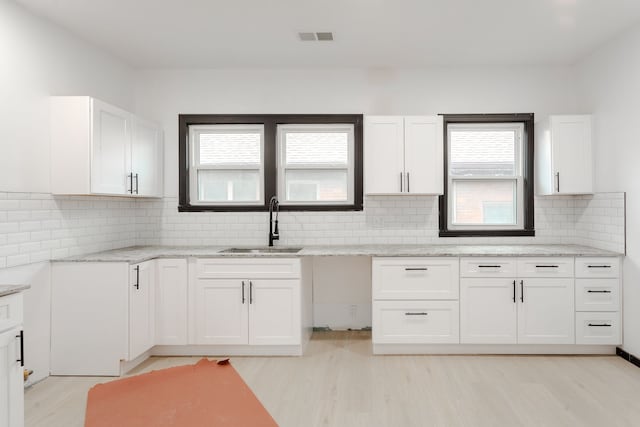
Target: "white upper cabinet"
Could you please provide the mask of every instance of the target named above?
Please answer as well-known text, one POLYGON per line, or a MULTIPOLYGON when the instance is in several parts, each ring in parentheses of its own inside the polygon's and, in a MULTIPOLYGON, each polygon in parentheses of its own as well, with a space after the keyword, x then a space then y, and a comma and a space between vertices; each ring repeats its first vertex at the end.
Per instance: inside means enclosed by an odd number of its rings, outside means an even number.
POLYGON ((163 178, 161 174, 161 166, 163 161, 161 131, 157 124, 137 117, 133 119, 133 134, 131 150, 131 169, 134 194, 141 196, 160 197, 161 193, 163 178))
POLYGON ((538 195, 580 194, 593 194, 592 122, 590 115, 562 115, 560 116, 551 116, 536 126, 536 180, 537 187, 536 191, 538 195))
POLYGON ((95 99, 91 103, 92 116, 91 129, 91 193, 104 194, 126 194, 130 188, 130 181, 128 175, 131 168, 131 149, 132 117, 128 112, 95 99))
POLYGON ((141 119, 126 111, 93 98, 82 96, 65 96, 51 98, 51 185, 53 194, 139 196, 160 197, 162 192, 162 138, 160 129, 157 124, 141 119))
POLYGON ((366 116, 365 120, 364 141, 364 160, 365 194, 443 194, 443 132, 441 116, 366 116))

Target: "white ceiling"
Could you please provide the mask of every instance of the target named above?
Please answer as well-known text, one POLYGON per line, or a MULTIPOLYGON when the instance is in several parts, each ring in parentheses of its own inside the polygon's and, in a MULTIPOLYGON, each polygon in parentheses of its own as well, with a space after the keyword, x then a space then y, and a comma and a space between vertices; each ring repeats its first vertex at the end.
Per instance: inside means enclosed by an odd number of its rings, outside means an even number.
POLYGON ((15 0, 37 14, 42 15, 119 57, 135 67, 149 68, 250 67, 416 67, 438 65, 479 65, 570 64, 640 20, 640 0, 154 0, 15 0), (299 42, 297 31, 334 31, 335 42, 299 42))

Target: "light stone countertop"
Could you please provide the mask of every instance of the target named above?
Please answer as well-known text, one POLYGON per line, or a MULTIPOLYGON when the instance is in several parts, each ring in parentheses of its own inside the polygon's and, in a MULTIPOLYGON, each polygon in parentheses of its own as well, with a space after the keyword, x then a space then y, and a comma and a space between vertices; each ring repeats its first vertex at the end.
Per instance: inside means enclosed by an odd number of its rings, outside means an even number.
POLYGON ((417 256, 426 257, 449 256, 453 257, 492 256, 525 257, 567 256, 576 257, 618 257, 624 254, 578 245, 524 245, 347 245, 325 246, 306 246, 296 253, 220 253, 232 246, 137 246, 69 257, 55 260, 53 262, 116 262, 137 263, 156 258, 213 257, 288 257, 313 256, 375 256, 404 257, 417 256))
POLYGON ((9 295, 16 293, 21 292, 30 288, 30 285, 0 285, 0 297, 1 297, 9 295))

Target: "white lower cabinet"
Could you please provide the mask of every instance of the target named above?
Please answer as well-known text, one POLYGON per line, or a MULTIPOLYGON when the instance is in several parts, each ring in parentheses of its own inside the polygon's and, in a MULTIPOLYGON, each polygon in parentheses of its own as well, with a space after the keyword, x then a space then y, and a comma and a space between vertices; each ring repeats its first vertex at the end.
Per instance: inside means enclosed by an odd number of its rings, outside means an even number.
MULTIPOLYGON (((555 258, 541 259, 521 258, 515 263, 518 267, 517 271, 531 277, 518 277, 506 278, 499 276, 487 279, 485 270, 464 269, 463 273, 468 277, 461 279, 461 342, 467 344, 575 344, 574 323, 574 291, 573 264, 565 258, 555 258)), ((486 265, 506 264, 507 259, 484 260, 486 265)), ((474 260, 462 260, 465 266, 474 260)))
POLYGON ((457 301, 373 301, 373 342, 380 344, 416 344, 459 343, 459 307, 457 301))
POLYGON ((622 339, 621 334, 622 330, 621 325, 621 317, 619 312, 578 312, 576 315, 576 344, 590 344, 613 345, 620 344, 622 339))
POLYGON ((479 278, 475 279, 461 279, 460 302, 461 344, 517 344, 517 319, 518 307, 517 302, 515 280, 500 278, 479 278))
POLYGON ((130 267, 129 300, 129 355, 128 360, 133 360, 154 346, 155 338, 155 261, 147 261, 130 267))
POLYGON ((247 290, 244 282, 237 279, 198 279, 195 288, 195 340, 194 344, 248 344, 248 299, 246 294, 247 290))
POLYGON ((22 293, 0 297, 0 427, 24 427, 24 404, 23 353, 23 340, 22 325, 23 321, 22 310, 22 293))
POLYGON ((218 259, 198 259, 193 270, 198 277, 193 281, 193 312, 194 344, 225 345, 256 345, 261 346, 300 345, 302 336, 300 259, 278 259, 269 266, 269 259, 226 258, 218 259), (249 277, 241 278, 243 274, 249 277))
POLYGON ((528 278, 519 280, 520 286, 520 301, 518 309, 518 344, 575 344, 574 327, 574 278, 528 278))
POLYGON ((155 345, 186 345, 188 341, 188 318, 187 314, 188 296, 188 275, 186 259, 156 259, 156 283, 155 314, 156 318, 155 325, 155 345))
POLYGON ((116 376, 122 373, 122 362, 132 361, 152 347, 155 340, 155 259, 133 265, 121 262, 57 262, 52 264, 51 305, 51 375, 77 375, 116 376))

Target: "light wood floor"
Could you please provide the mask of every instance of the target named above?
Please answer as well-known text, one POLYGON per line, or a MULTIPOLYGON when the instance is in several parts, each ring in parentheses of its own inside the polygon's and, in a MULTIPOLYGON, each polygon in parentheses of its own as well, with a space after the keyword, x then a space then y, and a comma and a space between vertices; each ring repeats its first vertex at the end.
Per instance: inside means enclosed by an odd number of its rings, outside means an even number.
MULTIPOLYGON (((361 332, 315 333, 306 355, 302 357, 234 357, 231 362, 281 427, 343 426, 347 427, 416 426, 640 426, 640 369, 618 357, 516 356, 371 356, 370 334, 361 332)), ((26 391, 26 426, 67 427, 82 426, 87 392, 94 384, 109 380, 104 378, 72 377, 51 377, 26 391)), ((177 357, 156 357, 148 360, 131 374, 196 362, 199 358, 177 357)))

